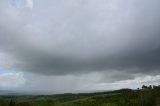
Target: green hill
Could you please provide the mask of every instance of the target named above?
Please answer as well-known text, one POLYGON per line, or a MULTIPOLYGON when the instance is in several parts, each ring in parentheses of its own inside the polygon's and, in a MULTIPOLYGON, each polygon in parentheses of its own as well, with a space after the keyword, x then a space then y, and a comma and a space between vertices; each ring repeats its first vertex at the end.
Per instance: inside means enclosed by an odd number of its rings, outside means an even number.
POLYGON ((159 99, 160 101, 160 86, 152 86, 146 87, 148 86, 143 86, 142 89, 133 90, 131 89, 122 89, 108 92, 104 92, 86 93, 82 93, 74 94, 70 93, 53 95, 16 95, 8 95, 0 96, 0 106, 159 106, 160 104, 159 99))

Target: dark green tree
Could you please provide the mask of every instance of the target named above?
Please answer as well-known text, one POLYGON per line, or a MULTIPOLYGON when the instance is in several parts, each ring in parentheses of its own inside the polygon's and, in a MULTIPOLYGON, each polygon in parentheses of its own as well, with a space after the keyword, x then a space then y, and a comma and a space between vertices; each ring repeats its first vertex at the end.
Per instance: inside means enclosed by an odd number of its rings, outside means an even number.
POLYGON ((9 106, 15 106, 15 101, 11 100, 9 104, 9 106))
POLYGON ((146 85, 142 85, 142 89, 147 89, 148 87, 146 85))

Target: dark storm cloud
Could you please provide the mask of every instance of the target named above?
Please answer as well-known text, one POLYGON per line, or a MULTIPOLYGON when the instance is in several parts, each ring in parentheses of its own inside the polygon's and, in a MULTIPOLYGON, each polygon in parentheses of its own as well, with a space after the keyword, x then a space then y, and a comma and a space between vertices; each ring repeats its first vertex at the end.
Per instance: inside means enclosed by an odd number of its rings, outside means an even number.
MULTIPOLYGON (((124 1, 106 0, 91 0, 87 1, 83 0, 73 1, 59 1, 55 0, 53 1, 35 1, 37 7, 28 12, 28 10, 24 10, 24 13, 16 13, 17 9, 14 15, 9 6, 6 10, 4 7, 0 10, 2 16, 0 20, 0 51, 14 57, 16 60, 12 67, 19 70, 49 75, 62 75, 78 73, 83 73, 97 71, 110 72, 111 70, 115 70, 122 74, 121 78, 117 78, 117 80, 123 78, 123 74, 127 72, 132 74, 155 74, 159 73, 160 65, 160 14, 159 10, 160 0, 128 0, 124 1), (39 9, 44 9, 43 11, 39 11, 39 9)), ((133 78, 134 75, 129 76, 125 79, 133 78)))

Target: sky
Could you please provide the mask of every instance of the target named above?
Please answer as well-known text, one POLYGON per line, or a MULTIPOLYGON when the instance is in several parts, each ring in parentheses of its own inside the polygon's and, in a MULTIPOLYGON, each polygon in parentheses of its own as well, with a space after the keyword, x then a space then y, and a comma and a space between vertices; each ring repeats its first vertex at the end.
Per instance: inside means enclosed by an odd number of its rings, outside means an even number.
POLYGON ((111 90, 123 88, 130 88, 135 89, 142 86, 143 84, 148 85, 156 85, 160 84, 160 5, 160 0, 1 0, 0 3, 0 90, 7 90, 29 92, 36 92, 53 94, 58 93, 94 91, 101 90, 111 90))

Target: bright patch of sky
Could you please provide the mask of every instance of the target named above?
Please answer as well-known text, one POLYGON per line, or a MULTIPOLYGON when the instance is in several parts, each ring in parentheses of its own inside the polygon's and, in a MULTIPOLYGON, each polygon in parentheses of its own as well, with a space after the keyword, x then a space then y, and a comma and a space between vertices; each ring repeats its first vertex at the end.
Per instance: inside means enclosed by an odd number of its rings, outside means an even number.
POLYGON ((33 7, 33 0, 10 0, 11 5, 17 8, 28 8, 32 9, 33 7))
POLYGON ((25 84, 26 80, 23 75, 23 73, 13 73, 10 72, 6 73, 1 73, 0 76, 0 89, 14 89, 18 87, 23 86, 25 84))
POLYGON ((0 67, 0 74, 9 72, 11 71, 4 68, 0 67))

